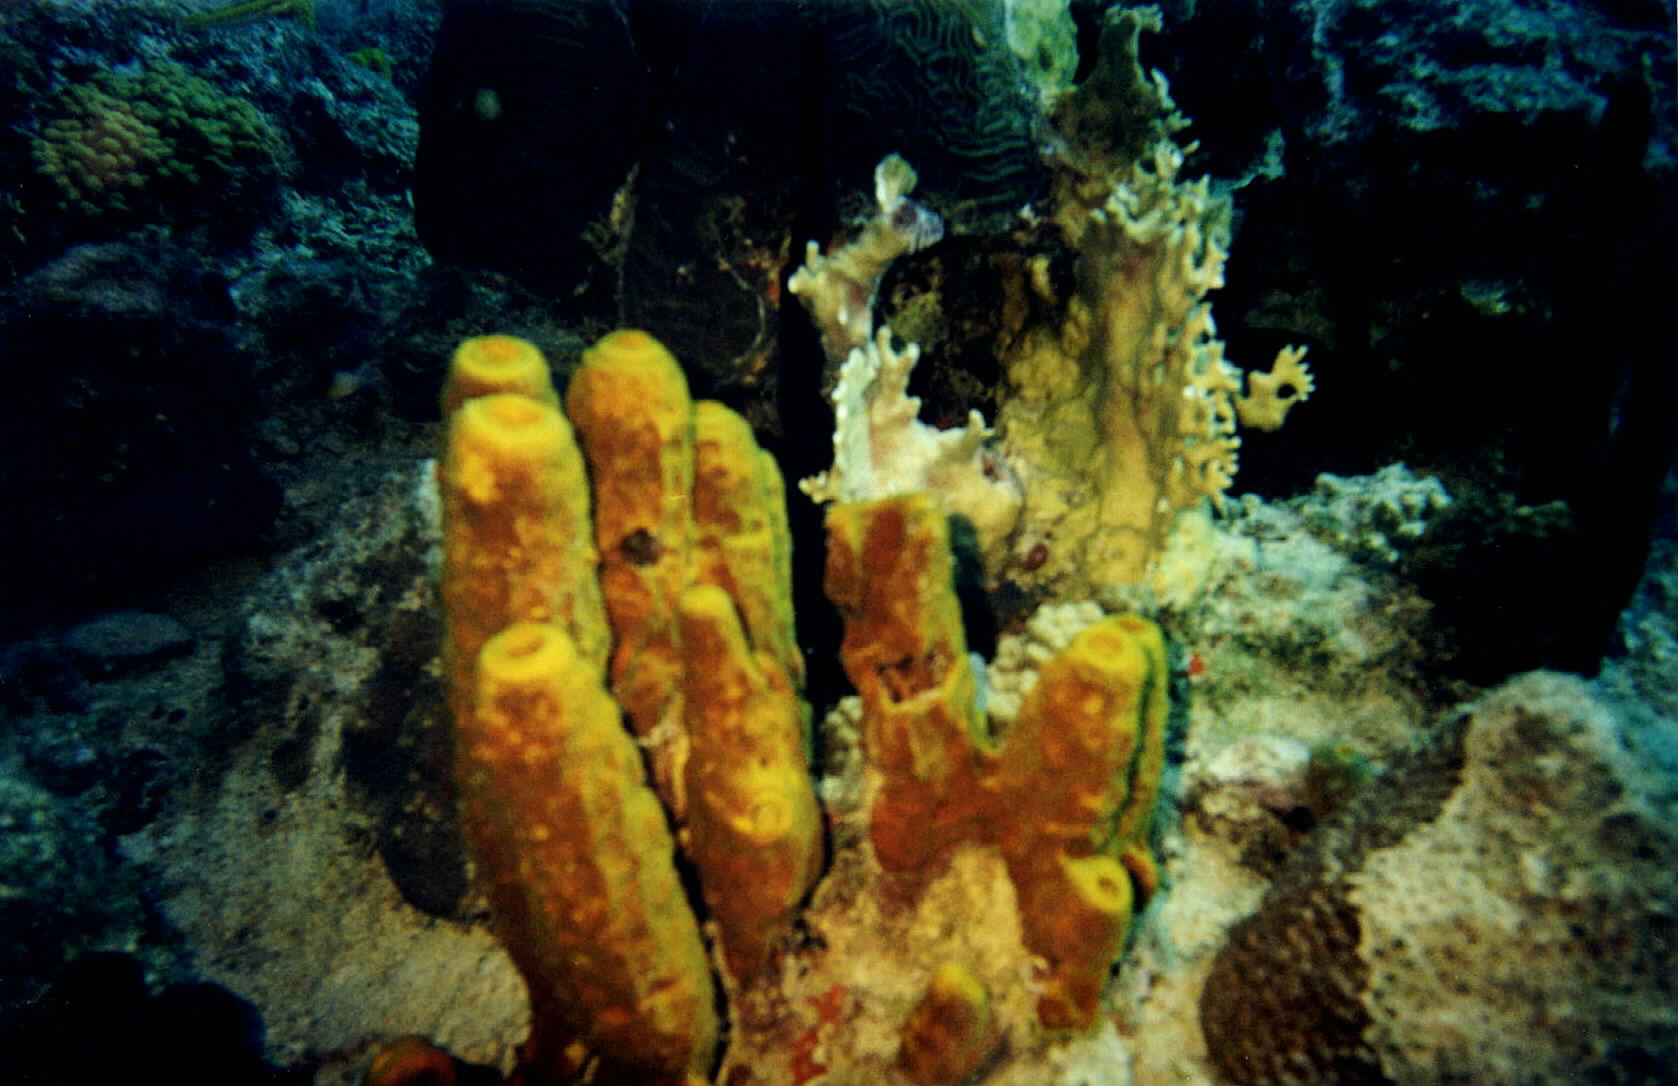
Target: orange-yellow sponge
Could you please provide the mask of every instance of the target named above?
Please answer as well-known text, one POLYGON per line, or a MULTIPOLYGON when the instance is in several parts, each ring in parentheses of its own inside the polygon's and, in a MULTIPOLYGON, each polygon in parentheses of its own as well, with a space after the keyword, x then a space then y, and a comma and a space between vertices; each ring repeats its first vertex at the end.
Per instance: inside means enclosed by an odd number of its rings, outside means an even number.
POLYGON ((791 607, 790 543, 779 472, 739 417, 718 403, 691 404, 683 373, 666 350, 644 332, 617 332, 588 350, 566 398, 579 440, 555 404, 539 351, 511 337, 480 337, 457 351, 444 404, 455 405, 439 477, 443 506, 446 667, 460 741, 458 765, 468 840, 493 892, 499 935, 531 987, 534 1026, 526 1059, 534 1081, 564 1081, 594 1055, 605 1059, 611 1081, 663 1081, 706 1071, 717 1033, 709 976, 694 917, 675 874, 665 807, 682 828, 730 977, 745 986, 758 979, 820 870, 822 823, 808 769, 808 711, 798 694, 803 675, 791 607), (622 724, 620 704, 649 751, 659 798, 645 784, 639 746, 622 724))
POLYGON ((865 706, 862 738, 867 761, 881 773, 883 782, 871 813, 870 837, 880 863, 891 873, 925 873, 961 841, 981 835, 988 809, 978 784, 990 767, 991 746, 975 702, 975 682, 966 647, 961 612, 951 584, 952 566, 947 520, 936 498, 925 493, 873 502, 837 504, 829 508, 826 590, 846 622, 840 657, 865 706))
MULTIPOLYGON (((601 557, 600 580, 616 642, 609 672, 612 688, 638 734, 645 736, 670 721, 682 673, 676 629, 676 607, 687 577, 693 530, 691 508, 694 473, 692 406, 685 378, 674 358, 657 340, 642 331, 611 332, 586 351, 566 394, 566 407, 588 460, 595 493, 594 532, 601 557)), ((660 768, 660 790, 673 801, 664 767, 660 768)))
POLYGON ((596 572, 597 563, 590 530, 588 478, 567 421, 552 404, 509 392, 466 399, 450 418, 445 454, 439 466, 444 552, 442 595, 448 630, 445 652, 452 706, 458 713, 471 687, 471 673, 477 653, 487 639, 517 620, 551 622, 564 628, 588 660, 603 666, 610 640, 596 572))
POLYGON ((756 980, 820 870, 823 826, 804 751, 804 710, 786 670, 772 652, 752 652, 731 599, 721 588, 701 584, 684 591, 680 604, 681 635, 686 663, 683 691, 684 714, 691 750, 685 769, 687 806, 683 834, 684 848, 699 872, 703 896, 714 920, 730 976, 743 985, 756 980))
POLYGON ((1017 891, 1026 946, 1046 962, 1038 1018, 1051 1028, 1085 1028, 1094 1021, 1107 975, 1123 946, 1135 902, 1155 890, 1158 879, 1147 841, 1163 763, 1167 698, 1164 642, 1156 626, 1135 616, 1111 616, 1086 629, 1041 668, 1004 746, 995 743, 974 703, 972 677, 954 591, 947 525, 935 498, 919 495, 831 507, 826 589, 846 620, 841 659, 863 702, 863 754, 880 779, 870 813, 869 836, 882 868, 901 877, 911 891, 933 874, 962 840, 990 844, 1001 854, 1017 891))
POLYGON ((577 1038, 628 1077, 702 1075, 710 1066, 718 1035, 711 978, 696 920, 685 899, 674 865, 674 845, 663 810, 645 781, 641 757, 595 667, 565 632, 549 624, 518 623, 487 641, 477 659, 475 705, 459 719, 459 772, 464 827, 488 879, 498 932, 529 986, 534 1011, 531 1052, 539 1070, 565 1062, 565 1051, 577 1038))
POLYGON ((486 335, 466 339, 457 348, 452 358, 442 397, 442 412, 445 420, 466 400, 495 393, 515 393, 553 405, 558 403, 546 360, 535 345, 521 338, 505 335, 486 335))
POLYGON ((1145 898, 1158 885, 1146 837, 1162 771, 1167 700, 1164 642, 1156 626, 1134 616, 1111 616, 1083 630, 1066 648, 1043 664, 1021 707, 998 778, 1001 793, 1010 797, 1015 818, 995 820, 996 840, 1020 894, 1024 942, 1047 963, 1039 1000, 1039 1018, 1049 1026, 1075 1029, 1092 1019, 1111 964, 1121 951, 1131 921, 1134 897, 1145 898))
POLYGON ((748 422, 726 406, 708 399, 694 404, 695 468, 692 506, 696 532, 692 582, 721 586, 734 601, 754 649, 770 653, 797 683, 803 680, 803 659, 796 642, 792 602, 790 532, 787 525, 783 479, 773 457, 757 446, 748 422))
POLYGON ((962 965, 948 963, 939 968, 900 1031, 899 1069, 917 1086, 955 1086, 969 1079, 997 1048, 1001 1039, 987 991, 981 981, 962 965))

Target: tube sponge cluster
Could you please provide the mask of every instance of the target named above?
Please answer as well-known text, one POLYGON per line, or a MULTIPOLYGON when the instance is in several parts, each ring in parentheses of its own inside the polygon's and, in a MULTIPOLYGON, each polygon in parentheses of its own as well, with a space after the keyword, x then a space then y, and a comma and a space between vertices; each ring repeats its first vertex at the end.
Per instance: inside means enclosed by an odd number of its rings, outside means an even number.
POLYGON ((539 351, 510 336, 471 339, 457 352, 443 399, 451 421, 439 475, 444 521, 445 666, 459 738, 458 773, 466 834, 491 893, 496 929, 529 985, 534 1021, 525 1064, 540 1081, 565 1081, 592 1059, 621 1081, 677 1082, 709 1071, 720 1030, 705 945, 674 865, 678 834, 695 864, 731 985, 755 982, 818 871, 822 829, 807 765, 807 712, 801 700, 790 601, 790 553, 778 475, 742 420, 717 404, 691 404, 680 368, 656 340, 640 332, 618 332, 587 351, 562 413, 539 351), (624 715, 653 752, 653 785, 624 715))
POLYGON ((1168 708, 1164 644, 1157 626, 1134 616, 1110 616, 1087 628, 1043 665, 1004 743, 993 738, 975 702, 975 684, 952 582, 947 520, 935 497, 925 494, 834 506, 828 515, 827 591, 846 620, 841 659, 863 702, 862 740, 867 763, 877 774, 868 832, 877 860, 908 894, 917 893, 964 841, 993 845, 1002 856, 1017 893, 1026 947, 1044 960, 1037 1007, 1039 1020, 1050 1029, 1086 1029, 1095 1021, 1102 989, 1128 934, 1134 908, 1158 887, 1158 874, 1147 840, 1164 760, 1164 726, 1168 708))
MULTIPOLYGON (((439 475, 443 520, 444 665, 458 731, 458 773, 464 829, 491 897, 496 930, 530 987, 534 1025, 523 1059, 528 1080, 679 1083, 711 1071, 721 1033, 715 990, 751 999, 819 873, 824 828, 808 763, 809 718, 792 618, 790 545, 780 472, 739 416, 716 403, 692 403, 678 363, 652 336, 625 330, 588 349, 561 405, 539 351, 509 336, 471 339, 458 350, 442 400, 450 420, 439 475), (677 849, 694 873, 701 910, 684 894, 677 849), (701 917, 719 970, 713 979, 701 917)), ((1024 947, 1044 963, 1034 983, 1037 1020, 1052 1031, 1089 1029, 1137 907, 1159 882, 1147 838, 1163 760, 1166 660, 1159 630, 1139 618, 1112 615, 1087 627, 1041 666, 1004 741, 993 737, 980 710, 953 583, 948 517, 931 493, 833 506, 825 587, 847 621, 841 660, 863 700, 863 753, 870 790, 869 837, 887 898, 915 899, 967 844, 999 855, 1018 898, 1024 947)), ((920 1083, 959 1081, 998 1050, 990 996, 961 961, 952 961, 903 1027, 901 1071, 920 1083)))

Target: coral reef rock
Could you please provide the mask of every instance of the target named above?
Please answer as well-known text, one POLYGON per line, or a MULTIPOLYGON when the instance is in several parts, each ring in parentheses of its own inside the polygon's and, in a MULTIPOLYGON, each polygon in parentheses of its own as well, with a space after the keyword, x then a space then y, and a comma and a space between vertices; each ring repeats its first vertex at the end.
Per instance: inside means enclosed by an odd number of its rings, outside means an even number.
POLYGON ((1239 924, 1213 966, 1201 999, 1202 1027, 1215 1064, 1235 1083, 1656 1081, 1678 1058, 1674 914, 1678 899, 1678 808, 1670 780, 1655 777, 1628 754, 1618 722, 1577 678, 1539 672, 1518 677, 1449 718, 1380 782, 1366 789, 1295 851, 1256 913, 1239 924))

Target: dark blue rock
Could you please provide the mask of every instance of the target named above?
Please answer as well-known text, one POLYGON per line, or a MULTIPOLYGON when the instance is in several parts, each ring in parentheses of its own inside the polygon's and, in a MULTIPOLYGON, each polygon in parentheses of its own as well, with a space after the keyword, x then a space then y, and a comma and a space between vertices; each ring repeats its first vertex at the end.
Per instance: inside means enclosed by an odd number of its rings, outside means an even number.
POLYGON ((102 616, 74 628, 63 638, 63 646, 82 668, 91 674, 106 675, 123 672, 186 654, 194 647, 194 638, 187 628, 171 616, 150 612, 120 611, 102 616))

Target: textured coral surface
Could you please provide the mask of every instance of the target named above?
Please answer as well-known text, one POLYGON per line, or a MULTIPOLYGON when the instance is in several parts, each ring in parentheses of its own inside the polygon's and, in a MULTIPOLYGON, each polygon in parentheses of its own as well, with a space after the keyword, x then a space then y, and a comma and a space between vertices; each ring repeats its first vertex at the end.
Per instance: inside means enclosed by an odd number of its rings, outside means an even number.
POLYGON ((1461 1076, 1557 1083, 1618 1064, 1660 1066, 1671 1060, 1678 1021, 1673 1008, 1669 915, 1678 896, 1678 832, 1671 784, 1627 757, 1616 718, 1574 677, 1536 673, 1512 681, 1442 724, 1418 752, 1397 764, 1380 786, 1361 793, 1289 859, 1256 914, 1236 927, 1213 967, 1200 1005, 1213 1061, 1234 1082, 1442 1081, 1461 1076))

